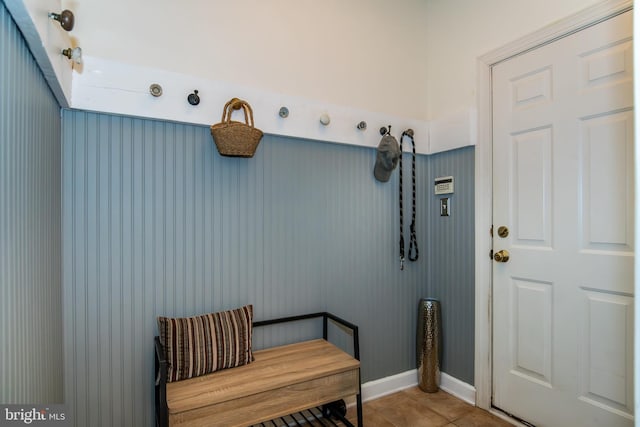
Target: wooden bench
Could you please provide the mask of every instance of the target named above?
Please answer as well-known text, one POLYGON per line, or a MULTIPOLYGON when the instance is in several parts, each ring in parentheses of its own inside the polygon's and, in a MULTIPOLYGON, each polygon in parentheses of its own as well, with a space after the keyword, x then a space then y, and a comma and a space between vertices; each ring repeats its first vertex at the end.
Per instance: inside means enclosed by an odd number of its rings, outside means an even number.
MULTIPOLYGON (((335 418, 347 426, 354 427, 346 418, 346 407, 343 399, 356 396, 357 426, 362 427, 362 407, 361 396, 358 327, 329 313, 324 312, 252 323, 255 327, 315 318, 323 318, 323 338, 270 348, 253 352, 255 359, 252 363, 181 381, 167 383, 167 364, 159 338, 155 337, 156 359, 156 418, 158 427, 192 426, 197 427, 246 427, 316 408, 314 413, 327 420, 335 418), (343 328, 350 329, 353 337, 353 357, 327 341, 329 319, 343 328)), ((328 425, 338 425, 331 421, 328 425)))

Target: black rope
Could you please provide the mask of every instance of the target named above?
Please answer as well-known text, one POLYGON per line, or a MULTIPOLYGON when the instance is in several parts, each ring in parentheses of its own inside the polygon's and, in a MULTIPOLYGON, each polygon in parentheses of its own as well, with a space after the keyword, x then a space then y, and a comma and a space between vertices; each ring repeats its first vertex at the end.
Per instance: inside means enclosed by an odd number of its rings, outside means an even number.
POLYGON ((399 179, 399 196, 400 218, 400 269, 404 269, 405 254, 404 231, 403 219, 404 215, 403 204, 403 182, 402 143, 405 135, 411 139, 412 149, 412 220, 410 228, 409 260, 413 262, 417 260, 419 256, 419 252, 417 240, 415 223, 416 219, 416 180, 415 167, 416 161, 415 142, 413 136, 413 130, 409 129, 402 133, 400 140, 399 179))
POLYGON ((403 170, 402 153, 403 155, 402 146, 402 137, 405 137, 403 132, 400 142, 400 148, 399 171, 399 196, 400 230, 400 239, 399 243, 400 253, 400 270, 404 270, 405 253, 404 230, 403 220, 404 216, 403 209, 403 170))

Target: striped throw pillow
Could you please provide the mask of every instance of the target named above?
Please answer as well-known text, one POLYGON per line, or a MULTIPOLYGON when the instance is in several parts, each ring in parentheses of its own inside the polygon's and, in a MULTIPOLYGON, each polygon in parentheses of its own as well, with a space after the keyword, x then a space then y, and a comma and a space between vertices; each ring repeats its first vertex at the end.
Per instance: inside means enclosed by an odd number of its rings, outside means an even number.
POLYGON ((210 373, 219 370, 248 364, 253 360, 252 351, 252 330, 253 308, 251 304, 237 309, 186 318, 176 318, 158 317, 160 340, 165 350, 168 371, 167 382, 178 381, 210 373))

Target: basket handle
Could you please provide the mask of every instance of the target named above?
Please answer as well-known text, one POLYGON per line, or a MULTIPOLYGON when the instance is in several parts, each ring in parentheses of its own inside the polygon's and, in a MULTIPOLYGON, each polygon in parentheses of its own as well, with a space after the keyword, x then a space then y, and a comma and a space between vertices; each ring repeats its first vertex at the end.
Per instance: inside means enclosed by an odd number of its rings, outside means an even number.
POLYGON ((233 110, 242 108, 244 112, 245 118, 245 123, 251 127, 254 128, 254 123, 252 110, 249 104, 245 101, 237 98, 233 98, 225 104, 223 111, 221 122, 227 123, 231 121, 231 117, 233 110))

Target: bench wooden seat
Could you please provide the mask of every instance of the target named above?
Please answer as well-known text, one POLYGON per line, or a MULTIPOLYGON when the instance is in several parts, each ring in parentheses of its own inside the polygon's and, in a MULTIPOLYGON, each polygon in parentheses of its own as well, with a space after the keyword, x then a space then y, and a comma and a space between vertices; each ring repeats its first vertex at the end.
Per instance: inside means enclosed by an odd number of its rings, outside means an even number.
POLYGON ((247 426, 359 394, 359 362, 327 341, 319 339, 254 352, 255 361, 247 365, 215 372, 207 375, 167 384, 167 402, 170 426, 247 426))
MULTIPOLYGON (((206 375, 169 383, 160 375, 156 389, 156 406, 159 426, 222 427, 246 427, 355 396, 357 401, 358 425, 362 425, 360 389, 360 361, 326 340, 327 318, 335 318, 327 313, 318 313, 309 317, 324 316, 324 339, 318 339, 265 349, 253 352, 254 362, 245 365, 218 371, 206 375)), ((273 321, 255 322, 254 327, 300 319, 299 315, 295 318, 277 319, 273 321)), ((164 368, 162 354, 157 354, 156 361, 160 374, 164 368)), ((162 347, 156 338, 156 352, 162 353, 162 347)), ((354 346, 357 354, 357 327, 355 327, 354 346)))

